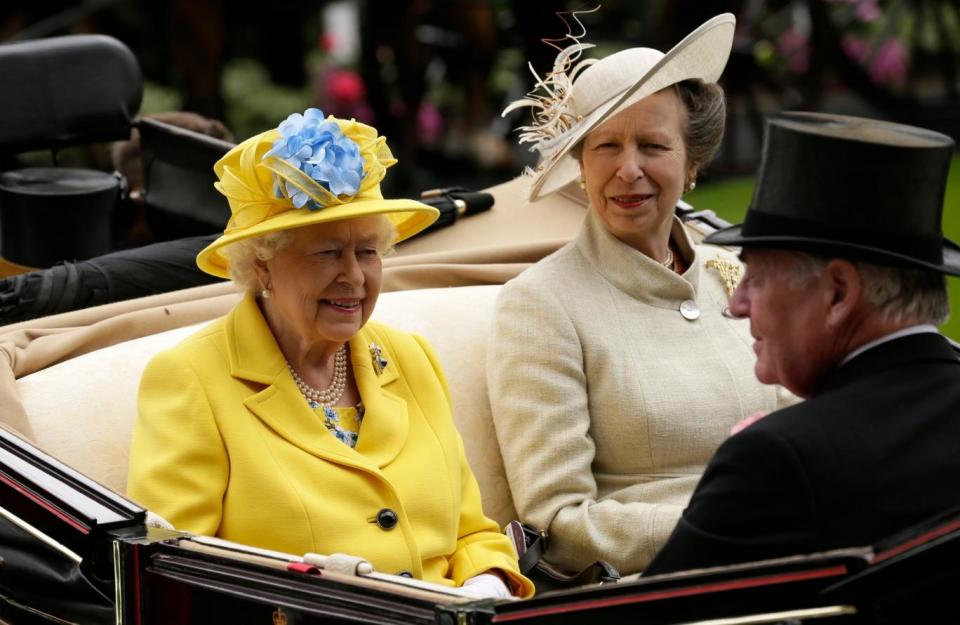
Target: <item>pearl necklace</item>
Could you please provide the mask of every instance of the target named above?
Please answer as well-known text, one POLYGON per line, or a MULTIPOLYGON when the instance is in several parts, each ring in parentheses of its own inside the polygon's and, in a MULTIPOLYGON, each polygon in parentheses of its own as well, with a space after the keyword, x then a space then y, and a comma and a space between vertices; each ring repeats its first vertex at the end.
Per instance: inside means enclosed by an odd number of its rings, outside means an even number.
POLYGON ((337 350, 334 361, 334 370, 330 385, 326 389, 320 390, 306 384, 288 361, 287 366, 290 371, 299 390, 305 398, 323 406, 335 405, 341 398, 346 388, 347 370, 347 352, 346 343, 337 350))
POLYGON ((673 269, 675 258, 672 249, 668 247, 666 260, 661 261, 657 261, 663 266, 669 269, 673 269))

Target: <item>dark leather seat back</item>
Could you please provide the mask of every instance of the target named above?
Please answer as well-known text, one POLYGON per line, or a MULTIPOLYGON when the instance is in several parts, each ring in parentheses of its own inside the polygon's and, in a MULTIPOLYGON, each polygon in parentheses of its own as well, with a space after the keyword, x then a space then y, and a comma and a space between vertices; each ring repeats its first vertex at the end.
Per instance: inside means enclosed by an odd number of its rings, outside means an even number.
POLYGON ((130 50, 120 41, 104 35, 72 35, 0 45, 0 150, 8 154, 80 144, 127 139, 130 135, 131 123, 141 104, 143 81, 138 62, 130 50))
MULTIPOLYGON (((118 40, 104 35, 75 35, 0 44, 0 156, 14 164, 18 153, 48 149, 54 154, 63 147, 129 139, 133 120, 141 104, 143 81, 138 62, 130 50, 118 40)), ((87 258, 109 252, 111 245, 111 220, 121 189, 121 178, 111 173, 89 169, 34 167, 7 172, 0 176, 0 254, 14 265, 3 265, 6 276, 31 267, 49 267, 57 262, 87 258)))
POLYGON ((222 231, 230 216, 230 209, 226 198, 213 187, 217 179, 212 166, 235 144, 145 116, 137 123, 140 133, 141 157, 145 193, 151 230, 159 240, 185 236, 196 236, 222 231))

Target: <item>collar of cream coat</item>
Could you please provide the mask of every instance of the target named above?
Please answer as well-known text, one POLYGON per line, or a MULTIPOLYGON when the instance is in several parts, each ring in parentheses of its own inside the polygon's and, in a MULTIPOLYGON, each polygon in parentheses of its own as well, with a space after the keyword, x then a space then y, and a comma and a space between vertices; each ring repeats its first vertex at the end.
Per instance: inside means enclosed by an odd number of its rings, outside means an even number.
POLYGON ((290 443, 318 457, 376 473, 395 458, 406 442, 409 427, 406 401, 391 391, 391 384, 399 379, 395 353, 371 324, 364 326, 349 342, 352 369, 365 411, 357 446, 353 449, 336 439, 308 405, 296 386, 286 366, 285 360, 252 294, 247 294, 226 318, 227 355, 231 376, 266 386, 244 399, 244 405, 279 435, 290 443), (380 375, 373 368, 370 344, 376 342, 389 364, 380 375))
POLYGON ((702 270, 695 247, 680 220, 674 217, 670 236, 689 267, 681 276, 619 240, 603 225, 595 210, 590 208, 581 231, 575 241, 576 246, 599 274, 624 293, 649 305, 676 310, 684 300, 695 300, 702 270))

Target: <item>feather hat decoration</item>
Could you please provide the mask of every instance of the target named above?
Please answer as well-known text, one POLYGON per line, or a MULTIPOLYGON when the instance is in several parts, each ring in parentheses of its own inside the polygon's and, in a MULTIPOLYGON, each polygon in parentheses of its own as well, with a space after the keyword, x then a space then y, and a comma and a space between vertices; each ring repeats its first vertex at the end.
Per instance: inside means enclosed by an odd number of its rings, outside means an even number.
POLYGON ((586 31, 577 14, 595 12, 598 7, 589 11, 575 11, 569 14, 580 31, 575 35, 563 13, 557 13, 567 26, 567 34, 561 39, 542 39, 543 42, 559 50, 553 65, 553 69, 542 78, 528 61, 528 67, 535 80, 535 87, 525 97, 515 101, 506 107, 501 115, 505 117, 514 111, 527 106, 532 110, 534 122, 529 125, 519 127, 519 144, 532 143, 531 151, 536 150, 542 154, 549 154, 563 136, 577 121, 571 102, 574 81, 579 72, 595 63, 598 59, 582 59, 583 51, 596 46, 580 41, 586 35, 586 31), (573 41, 569 46, 562 47, 555 42, 573 41))
POLYGON ((559 190, 579 177, 579 162, 570 152, 587 134, 612 117, 644 98, 666 87, 688 79, 697 79, 711 83, 716 82, 724 69, 732 47, 735 22, 733 14, 725 13, 708 20, 665 54, 653 48, 632 48, 620 51, 598 60, 583 58, 583 51, 595 46, 581 41, 586 32, 578 17, 579 11, 571 14, 577 33, 562 16, 569 32, 561 39, 544 41, 560 50, 552 71, 542 78, 530 67, 536 80, 535 88, 525 97, 510 104, 503 112, 504 117, 517 109, 530 108, 534 117, 531 124, 519 127, 519 143, 531 143, 531 150, 539 153, 540 159, 535 169, 527 168, 524 173, 530 180, 528 200, 534 201, 559 190), (556 42, 574 42, 561 48, 556 42))

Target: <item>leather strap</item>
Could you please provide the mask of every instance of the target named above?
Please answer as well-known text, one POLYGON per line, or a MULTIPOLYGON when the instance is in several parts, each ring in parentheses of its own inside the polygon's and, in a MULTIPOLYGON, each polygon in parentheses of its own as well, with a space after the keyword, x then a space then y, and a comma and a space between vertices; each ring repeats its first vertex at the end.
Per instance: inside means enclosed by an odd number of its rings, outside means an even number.
POLYGON ((575 586, 600 583, 609 583, 618 581, 620 577, 618 570, 609 563, 603 560, 596 561, 576 574, 568 574, 550 565, 542 559, 549 546, 549 536, 546 532, 524 524, 517 520, 512 520, 504 529, 504 533, 511 539, 517 553, 520 571, 525 575, 530 574, 536 568, 536 572, 551 580, 551 585, 555 583, 560 586, 575 586))
POLYGON ((621 577, 618 570, 609 563, 603 560, 598 560, 575 574, 568 574, 550 566, 545 560, 536 567, 538 571, 563 587, 570 586, 580 586, 599 583, 613 583, 619 581, 621 577))
POLYGON ((518 562, 521 572, 525 574, 535 567, 542 558, 548 543, 548 538, 546 532, 540 531, 517 520, 513 520, 504 528, 504 532, 510 539, 514 546, 518 558, 518 562))
MULTIPOLYGON (((537 533, 535 538, 527 544, 525 552, 520 556, 518 561, 521 572, 525 574, 535 567, 541 560, 546 549, 547 543, 547 538, 545 533, 537 533)), ((532 529, 525 526, 524 532, 529 538, 529 533, 532 529)))

